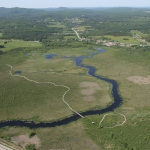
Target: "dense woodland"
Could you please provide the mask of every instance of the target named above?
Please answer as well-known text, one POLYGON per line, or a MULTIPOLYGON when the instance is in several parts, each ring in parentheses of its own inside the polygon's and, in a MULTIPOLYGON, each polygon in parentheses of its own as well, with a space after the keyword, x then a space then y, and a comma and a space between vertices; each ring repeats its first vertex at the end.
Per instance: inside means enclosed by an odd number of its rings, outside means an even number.
MULTIPOLYGON (((45 41, 44 39, 50 38, 54 35, 59 34, 59 36, 63 38, 63 28, 59 27, 60 28, 54 27, 47 27, 51 21, 60 22, 67 26, 67 28, 71 30, 71 28, 77 26, 77 25, 90 26, 93 28, 83 33, 83 37, 87 37, 91 35, 113 35, 117 36, 120 35, 124 36, 127 35, 131 35, 130 30, 137 30, 147 34, 150 33, 150 29, 149 28, 150 24, 149 9, 139 8, 106 8, 88 9, 82 8, 84 9, 71 9, 67 8, 47 9, 43 9, 39 10, 35 9, 11 8, 13 9, 0 8, 0 31, 4 35, 0 38, 9 39, 20 39, 28 41, 29 40, 45 41), (74 22, 70 20, 73 18, 78 18, 82 22, 74 22)), ((150 35, 145 38, 150 42, 150 35)))

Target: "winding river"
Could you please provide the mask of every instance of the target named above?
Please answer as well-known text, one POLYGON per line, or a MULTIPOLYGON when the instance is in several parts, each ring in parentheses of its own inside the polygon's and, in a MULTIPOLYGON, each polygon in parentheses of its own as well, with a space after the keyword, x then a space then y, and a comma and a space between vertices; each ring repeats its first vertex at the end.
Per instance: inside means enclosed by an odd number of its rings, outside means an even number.
MULTIPOLYGON (((79 67, 87 68, 88 70, 88 74, 98 79, 102 80, 111 84, 112 86, 111 90, 111 94, 114 100, 114 102, 110 105, 105 108, 104 108, 100 110, 90 110, 83 112, 79 113, 84 116, 90 115, 101 114, 106 113, 112 111, 116 108, 120 106, 122 103, 122 99, 118 92, 118 85, 116 81, 100 76, 95 74, 96 70, 96 68, 95 67, 82 64, 83 59, 88 58, 94 57, 96 55, 101 53, 105 51, 105 50, 99 48, 98 50, 97 48, 97 53, 91 53, 90 56, 81 56, 74 58, 75 65, 79 67)), ((80 115, 75 114, 71 116, 61 120, 50 122, 45 122, 37 123, 30 121, 32 122, 18 120, 6 121, 0 122, 0 128, 8 126, 10 127, 15 126, 25 127, 32 128, 39 128, 60 126, 77 120, 82 117, 78 116, 80 115)))

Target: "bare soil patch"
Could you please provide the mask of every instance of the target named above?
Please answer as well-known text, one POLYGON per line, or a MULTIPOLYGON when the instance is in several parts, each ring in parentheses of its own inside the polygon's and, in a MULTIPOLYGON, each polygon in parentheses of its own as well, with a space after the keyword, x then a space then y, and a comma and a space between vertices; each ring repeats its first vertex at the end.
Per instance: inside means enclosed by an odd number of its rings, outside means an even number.
POLYGON ((130 81, 134 82, 136 84, 141 85, 150 84, 150 77, 146 78, 141 76, 133 76, 126 78, 130 81))
POLYGON ((85 96, 84 95, 83 100, 89 102, 87 101, 91 102, 89 101, 94 101, 95 99, 95 97, 93 96, 87 95, 89 96, 85 96))
POLYGON ((35 144, 35 147, 38 148, 42 145, 41 144, 40 139, 36 136, 35 136, 31 138, 30 139, 28 135, 18 135, 20 136, 16 136, 11 138, 12 142, 13 142, 20 145, 25 148, 26 145, 31 144, 35 144))
POLYGON ((83 96, 84 96, 83 99, 84 100, 88 101, 92 101, 95 100, 94 96, 93 95, 97 92, 95 91, 101 90, 101 88, 98 83, 92 82, 81 82, 79 86, 80 86, 81 90, 80 91, 83 96))

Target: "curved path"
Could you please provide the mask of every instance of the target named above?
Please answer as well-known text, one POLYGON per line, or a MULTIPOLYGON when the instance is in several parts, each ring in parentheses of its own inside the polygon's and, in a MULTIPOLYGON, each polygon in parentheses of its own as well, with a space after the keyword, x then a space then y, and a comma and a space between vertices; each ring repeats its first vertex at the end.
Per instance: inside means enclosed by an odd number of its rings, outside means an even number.
POLYGON ((12 72, 12 66, 8 64, 5 64, 11 68, 10 73, 11 76, 15 76, 23 78, 31 82, 33 82, 37 84, 52 84, 57 87, 58 86, 62 87, 67 88, 67 90, 63 95, 62 99, 63 101, 69 108, 71 110, 75 113, 79 115, 80 117, 85 118, 83 116, 73 109, 72 109, 68 103, 64 100, 65 96, 67 93, 68 92, 70 91, 70 88, 64 85, 56 85, 55 83, 51 82, 38 82, 34 80, 31 80, 24 76, 18 75, 13 75, 12 72))
MULTIPOLYGON (((118 114, 122 116, 123 116, 124 120, 121 124, 118 124, 114 126, 110 127, 102 127, 105 128, 114 128, 120 126, 122 126, 126 121, 126 116, 120 113, 116 114, 112 114, 113 115, 118 115, 118 114)), ((105 114, 102 119, 99 123, 99 125, 103 122, 106 116, 111 115, 111 114, 105 114)))

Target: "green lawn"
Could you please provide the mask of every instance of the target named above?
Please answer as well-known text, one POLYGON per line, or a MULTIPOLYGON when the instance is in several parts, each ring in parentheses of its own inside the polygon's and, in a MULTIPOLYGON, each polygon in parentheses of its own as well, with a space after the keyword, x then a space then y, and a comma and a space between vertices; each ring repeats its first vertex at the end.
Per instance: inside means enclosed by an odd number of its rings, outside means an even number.
POLYGON ((8 50, 20 47, 40 47, 43 45, 39 42, 29 41, 15 40, 4 40, 0 39, 0 45, 4 45, 6 47, 1 49, 4 51, 8 51, 8 50), (5 45, 4 42, 7 42, 5 45))
POLYGON ((64 36, 65 39, 77 39, 77 36, 71 36, 67 35, 69 36, 64 36))

